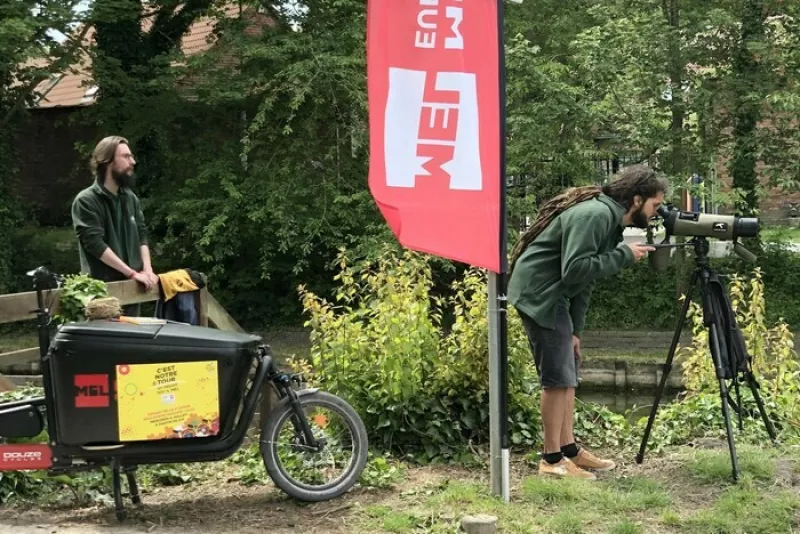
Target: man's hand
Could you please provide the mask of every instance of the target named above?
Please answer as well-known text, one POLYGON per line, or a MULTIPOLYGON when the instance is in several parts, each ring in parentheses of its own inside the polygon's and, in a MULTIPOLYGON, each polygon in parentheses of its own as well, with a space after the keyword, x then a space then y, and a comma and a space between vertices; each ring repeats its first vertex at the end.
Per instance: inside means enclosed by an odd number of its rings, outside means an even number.
POLYGON ((148 291, 153 288, 155 284, 151 278, 146 274, 142 272, 135 272, 131 278, 136 281, 143 285, 148 291))
POLYGON ((158 284, 160 280, 158 276, 154 273, 152 269, 145 268, 143 272, 151 281, 154 286, 158 284))
POLYGON ((651 246, 644 243, 629 243, 627 245, 633 253, 634 257, 634 261, 638 261, 647 256, 647 253, 655 251, 655 248, 651 246))
POLYGON ((580 343, 580 338, 576 336, 573 336, 573 346, 575 357, 579 366, 582 362, 582 357, 580 343))

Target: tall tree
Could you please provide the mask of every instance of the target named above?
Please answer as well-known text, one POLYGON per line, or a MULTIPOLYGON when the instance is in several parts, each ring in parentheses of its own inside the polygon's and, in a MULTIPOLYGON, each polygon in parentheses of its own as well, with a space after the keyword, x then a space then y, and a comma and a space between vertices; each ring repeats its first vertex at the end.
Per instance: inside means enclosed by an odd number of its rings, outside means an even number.
POLYGON ((740 33, 732 59, 731 77, 733 98, 731 104, 733 120, 733 153, 731 163, 731 172, 734 187, 742 192, 740 207, 745 214, 750 215, 757 211, 759 179, 756 167, 758 159, 758 125, 762 118, 762 104, 764 95, 769 93, 769 81, 765 75, 765 70, 759 57, 764 49, 765 25, 767 12, 764 0, 741 0, 740 33))
POLYGON ((366 185, 368 167, 365 38, 365 6, 362 0, 325 1, 315 0, 293 7, 277 3, 266 13, 245 2, 243 17, 224 19, 217 27, 218 43, 212 50, 189 63, 197 101, 190 104, 194 115, 185 119, 185 125, 193 125, 193 161, 181 159, 182 166, 152 194, 162 200, 155 209, 156 223, 167 255, 175 251, 176 261, 206 268, 217 284, 214 290, 238 317, 250 317, 255 321, 290 315, 301 317, 296 287, 307 280, 330 280, 329 264, 340 246, 368 249, 388 235, 366 185))
POLYGON ((736 187, 741 189, 741 210, 747 214, 757 211, 761 188, 777 186, 785 190, 800 190, 800 166, 798 160, 800 141, 796 120, 800 110, 800 80, 797 75, 800 64, 800 6, 795 2, 785 2, 778 0, 739 0, 735 12, 739 20, 730 74, 733 155, 730 166, 736 187))
POLYGON ((726 160, 733 185, 742 195, 741 209, 748 213, 757 210, 760 179, 768 175, 771 184, 795 188, 798 171, 784 155, 797 153, 797 136, 789 121, 798 107, 796 74, 797 26, 797 4, 775 0, 716 0, 700 3, 677 0, 614 0, 597 4, 590 9, 596 22, 575 41, 575 59, 591 92, 595 95, 596 109, 605 118, 604 125, 626 145, 640 147, 662 169, 683 185, 694 172, 708 179, 714 176, 720 162, 726 160))
POLYGON ((590 9, 595 23, 575 40, 576 62, 585 84, 592 95, 596 112, 602 119, 602 127, 617 138, 620 146, 637 149, 647 159, 676 180, 682 182, 693 172, 708 171, 696 123, 701 101, 699 89, 716 65, 716 59, 707 46, 706 32, 714 12, 712 3, 692 4, 678 0, 614 0, 597 4, 590 9))
POLYGON ((800 53, 800 5, 796 2, 775 2, 782 9, 776 9, 773 4, 770 8, 770 13, 765 21, 765 37, 766 51, 760 55, 761 60, 768 59, 773 77, 772 91, 763 99, 764 109, 762 113, 766 120, 763 128, 758 130, 761 148, 760 159, 763 164, 763 174, 768 178, 768 183, 784 190, 796 192, 800 190, 800 130, 796 121, 800 114, 800 53))
POLYGON ((593 114, 589 95, 571 63, 572 40, 592 22, 586 10, 593 0, 543 0, 518 4, 506 3, 505 16, 507 123, 507 173, 510 178, 508 193, 509 238, 512 245, 519 236, 519 232, 535 214, 535 205, 559 192, 565 187, 593 182, 598 179, 595 162, 600 156, 592 139, 597 119, 593 114))
MULTIPOLYGON (((0 0, 0 133, 0 205, 0 227, 7 229, 14 227, 21 217, 19 206, 11 197, 11 185, 17 171, 16 136, 27 106, 35 99, 34 88, 52 73, 57 72, 71 61, 71 54, 76 48, 77 41, 71 39, 59 40, 55 37, 69 31, 70 25, 78 19, 73 9, 76 3, 72 0, 0 0)), ((0 232, 0 294, 8 290, 11 278, 9 268, 12 255, 9 232, 0 232)))

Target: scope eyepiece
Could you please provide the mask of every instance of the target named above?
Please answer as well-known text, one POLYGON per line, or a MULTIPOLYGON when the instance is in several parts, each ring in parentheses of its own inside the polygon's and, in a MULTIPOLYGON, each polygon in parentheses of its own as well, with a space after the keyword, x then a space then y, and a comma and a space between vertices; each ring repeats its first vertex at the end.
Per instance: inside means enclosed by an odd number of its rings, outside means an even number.
POLYGON ((752 217, 738 217, 736 223, 737 227, 734 234, 738 237, 750 238, 757 237, 760 231, 760 223, 758 218, 752 217))

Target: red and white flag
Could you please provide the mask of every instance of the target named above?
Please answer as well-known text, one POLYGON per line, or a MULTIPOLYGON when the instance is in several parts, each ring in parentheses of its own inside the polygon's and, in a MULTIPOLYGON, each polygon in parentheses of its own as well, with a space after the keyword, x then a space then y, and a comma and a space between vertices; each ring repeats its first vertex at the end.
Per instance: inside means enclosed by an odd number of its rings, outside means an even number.
POLYGON ((368 0, 367 50, 370 145, 369 185, 371 193, 391 229, 404 247, 500 272, 501 161, 498 26, 498 0, 368 0))

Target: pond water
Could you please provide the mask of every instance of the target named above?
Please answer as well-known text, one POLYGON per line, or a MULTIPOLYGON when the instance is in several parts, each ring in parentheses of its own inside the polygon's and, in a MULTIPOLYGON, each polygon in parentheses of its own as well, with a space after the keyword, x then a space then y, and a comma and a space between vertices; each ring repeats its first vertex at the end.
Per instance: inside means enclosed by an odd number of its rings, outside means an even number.
MULTIPOLYGON (((656 390, 621 390, 580 387, 576 392, 576 397, 584 402, 599 404, 605 406, 615 413, 624 414, 629 412, 629 419, 633 420, 648 416, 656 395, 656 390)), ((666 389, 662 395, 659 405, 659 409, 677 398, 681 390, 674 390, 666 389)))

